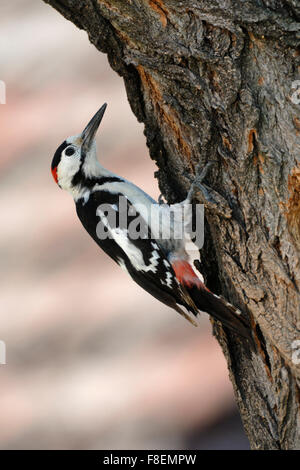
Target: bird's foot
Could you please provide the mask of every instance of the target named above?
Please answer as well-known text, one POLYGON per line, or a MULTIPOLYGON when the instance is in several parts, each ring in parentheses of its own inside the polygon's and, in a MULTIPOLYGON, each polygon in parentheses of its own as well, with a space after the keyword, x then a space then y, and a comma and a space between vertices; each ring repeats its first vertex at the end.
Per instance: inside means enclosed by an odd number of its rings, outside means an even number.
POLYGON ((200 173, 194 178, 187 196, 187 201, 191 202, 197 192, 201 191, 204 197, 207 201, 208 202, 214 203, 215 202, 211 196, 208 190, 203 184, 203 182, 206 177, 209 170, 213 164, 213 162, 208 162, 204 167, 200 173))
POLYGON ((190 204, 194 197, 197 196, 197 200, 205 205, 206 208, 211 211, 226 218, 231 218, 232 214, 232 211, 227 201, 217 192, 202 182, 205 180, 205 179, 209 170, 216 161, 209 161, 203 168, 200 172, 194 179, 192 183, 185 202, 186 203, 190 204))

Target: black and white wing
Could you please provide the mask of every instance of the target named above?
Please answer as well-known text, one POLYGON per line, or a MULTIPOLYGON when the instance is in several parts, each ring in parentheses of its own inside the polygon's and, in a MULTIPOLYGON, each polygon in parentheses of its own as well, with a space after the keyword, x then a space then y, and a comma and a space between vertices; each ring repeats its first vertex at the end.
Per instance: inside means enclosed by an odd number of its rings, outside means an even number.
POLYGON ((121 194, 114 194, 105 190, 98 190, 91 193, 88 200, 80 199, 76 204, 77 214, 86 230, 101 248, 124 269, 128 272, 132 279, 144 289, 159 300, 177 311, 195 325, 194 320, 183 311, 179 304, 197 316, 197 308, 185 288, 181 286, 167 257, 155 239, 151 238, 151 230, 127 198, 127 226, 121 227, 119 223, 119 203, 121 194), (143 237, 133 238, 128 226, 138 220, 144 227, 139 227, 143 232, 143 237), (109 207, 115 214, 112 222, 102 208, 109 207), (108 235, 99 237, 99 233, 104 234, 108 235))

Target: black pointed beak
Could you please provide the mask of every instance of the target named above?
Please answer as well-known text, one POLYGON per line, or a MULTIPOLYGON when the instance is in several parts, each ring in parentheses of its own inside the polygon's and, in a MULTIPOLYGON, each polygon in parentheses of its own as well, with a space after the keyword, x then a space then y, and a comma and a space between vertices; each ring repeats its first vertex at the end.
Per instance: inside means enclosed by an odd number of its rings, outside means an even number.
POLYGON ((93 117, 83 131, 81 135, 82 141, 82 147, 85 152, 88 152, 91 146, 104 114, 108 103, 104 103, 101 107, 93 117))

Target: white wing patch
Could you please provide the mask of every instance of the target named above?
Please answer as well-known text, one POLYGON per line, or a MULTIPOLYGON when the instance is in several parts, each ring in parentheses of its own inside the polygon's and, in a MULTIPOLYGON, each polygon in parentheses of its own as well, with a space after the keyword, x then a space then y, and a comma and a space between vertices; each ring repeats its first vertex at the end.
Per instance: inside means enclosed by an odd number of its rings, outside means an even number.
POLYGON ((110 233, 113 238, 123 250, 125 252, 134 268, 138 271, 142 271, 146 272, 151 271, 156 274, 157 270, 158 260, 160 257, 158 250, 153 249, 151 256, 149 260, 149 265, 146 265, 144 259, 142 251, 135 245, 131 241, 128 237, 128 231, 118 228, 109 228, 110 233))
MULTIPOLYGON (((144 259, 142 251, 129 239, 128 234, 128 230, 119 228, 120 227, 113 228, 109 226, 108 221, 103 212, 98 208, 97 215, 100 216, 103 225, 107 227, 110 235, 123 250, 125 252, 134 268, 138 271, 142 271, 146 272, 151 271, 156 274, 159 261, 158 261, 160 257, 159 253, 159 249, 158 245, 154 242, 151 243, 153 250, 150 257, 148 266, 146 265, 144 259)), ((120 266, 124 269, 123 263, 119 262, 120 266)))

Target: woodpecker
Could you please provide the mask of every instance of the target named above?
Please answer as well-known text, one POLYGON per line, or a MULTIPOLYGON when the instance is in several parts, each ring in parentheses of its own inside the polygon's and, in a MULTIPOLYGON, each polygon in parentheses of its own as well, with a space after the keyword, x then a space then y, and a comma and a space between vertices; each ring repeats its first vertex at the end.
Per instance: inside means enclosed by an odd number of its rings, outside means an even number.
MULTIPOLYGON (((134 184, 104 168, 98 161, 95 137, 107 106, 106 102, 97 112, 80 134, 69 137, 57 148, 52 161, 51 169, 54 180, 60 188, 69 192, 74 199, 77 214, 83 226, 96 243, 121 267, 128 272, 132 279, 150 294, 182 315, 193 324, 197 326, 195 319, 200 311, 204 311, 236 333, 246 338, 250 338, 250 329, 241 312, 223 298, 211 292, 197 275, 186 251, 184 237, 180 239, 174 237, 172 231, 168 240, 162 236, 161 224, 170 209, 169 205, 159 203, 134 184), (143 237, 132 237, 127 227, 137 216, 144 228, 143 237), (121 198, 125 203, 127 212, 127 226, 121 226, 119 222, 121 218, 121 198), (109 220, 108 213, 103 207, 109 208, 114 216, 114 223, 109 220), (106 236, 99 236, 99 223, 102 234, 106 232, 106 236)), ((191 202, 194 190, 193 184, 187 198, 180 204, 184 205, 191 202)))

